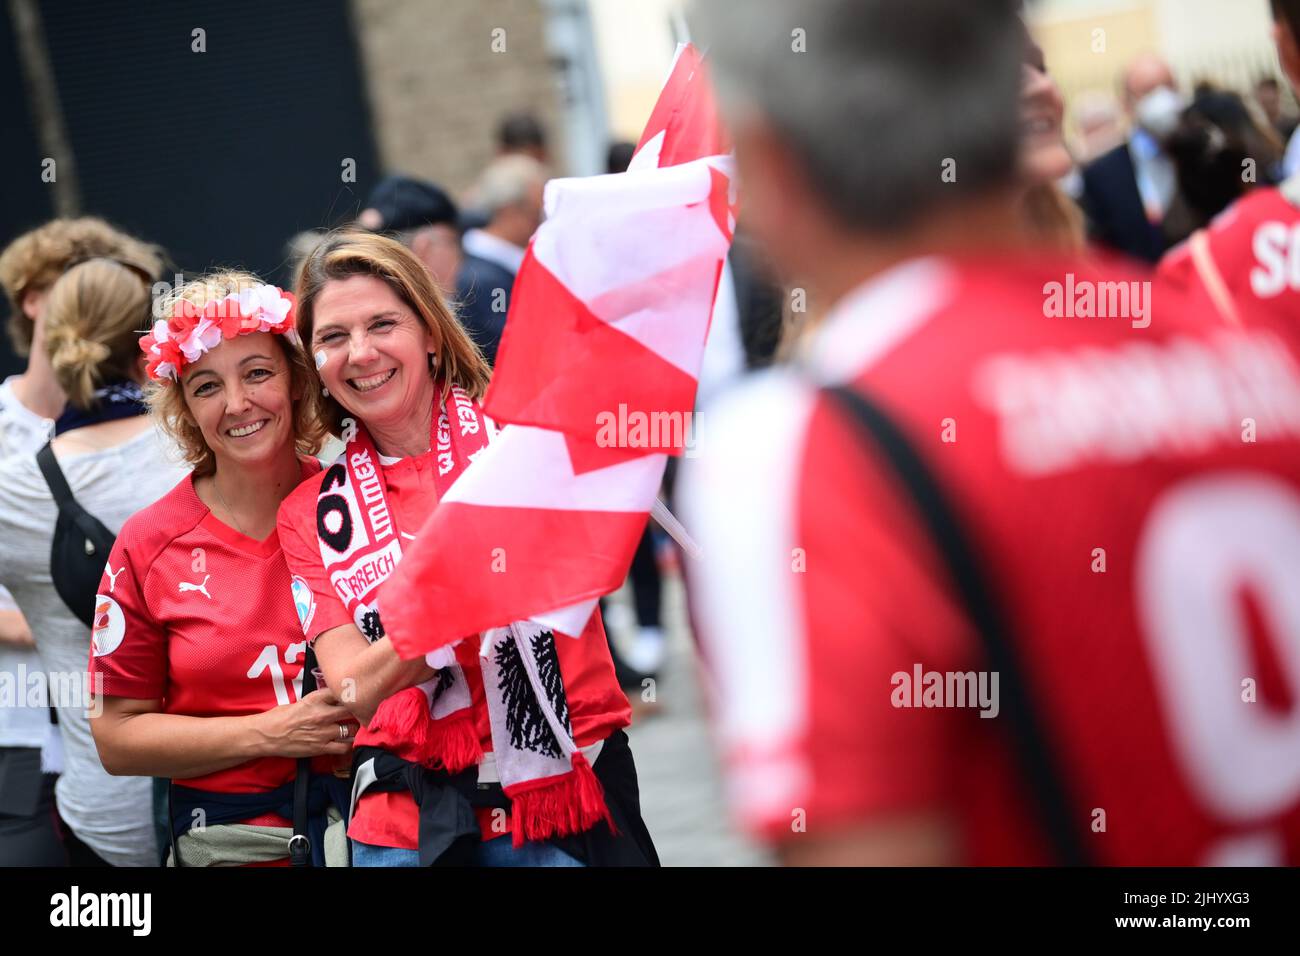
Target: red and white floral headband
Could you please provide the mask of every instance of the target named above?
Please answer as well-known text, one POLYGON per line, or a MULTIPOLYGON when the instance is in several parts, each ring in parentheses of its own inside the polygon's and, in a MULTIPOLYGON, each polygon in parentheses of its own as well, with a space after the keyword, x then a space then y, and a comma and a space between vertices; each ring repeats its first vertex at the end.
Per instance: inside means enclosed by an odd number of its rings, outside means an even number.
POLYGON ((294 345, 300 344, 295 327, 295 299, 293 294, 263 283, 209 302, 202 308, 187 300, 179 300, 170 319, 155 321, 152 331, 141 339, 140 346, 148 358, 147 373, 155 381, 178 380, 185 366, 192 364, 223 341, 240 335, 261 332, 286 335, 294 345))

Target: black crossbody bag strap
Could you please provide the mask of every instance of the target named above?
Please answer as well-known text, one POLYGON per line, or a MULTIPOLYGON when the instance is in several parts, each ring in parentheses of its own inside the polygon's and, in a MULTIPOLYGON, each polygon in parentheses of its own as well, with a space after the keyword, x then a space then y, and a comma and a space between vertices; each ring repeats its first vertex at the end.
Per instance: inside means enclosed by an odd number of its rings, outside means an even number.
POLYGON ((178 843, 175 831, 175 826, 172 802, 174 783, 169 780, 167 790, 167 813, 168 833, 173 863, 174 867, 179 868, 183 866, 182 859, 178 847, 178 843))
MULTIPOLYGON (((311 758, 300 757, 297 761, 294 791, 293 814, 293 834, 289 842, 291 865, 295 867, 307 867, 312 865, 311 848, 308 834, 308 795, 310 782, 311 758)), ((309 648, 306 653, 302 673, 301 697, 316 690, 314 671, 316 664, 314 652, 309 648)))
MULTIPOLYGON (((97 518, 85 509, 76 499, 58 463, 51 444, 47 443, 36 454, 36 460, 59 511, 68 515, 74 522, 77 528, 89 537, 98 536, 111 543, 116 536, 97 518)), ((108 554, 103 556, 107 560, 108 554)))
POLYGON ((79 507, 54 454, 51 443, 47 442, 36 454, 37 462, 57 506, 61 510, 71 506, 79 507))
POLYGON ((51 545, 51 574, 56 592, 71 612, 88 626, 93 622, 94 588, 102 573, 102 562, 107 560, 117 536, 77 501, 58 463, 51 444, 47 443, 36 454, 36 461, 60 513, 56 523, 56 533, 51 545), (60 529, 82 536, 85 560, 92 560, 98 565, 92 570, 87 569, 86 574, 95 579, 88 584, 89 592, 83 594, 77 586, 86 582, 80 581, 73 584, 55 574, 60 554, 60 529))
MULTIPOLYGON (((312 846, 307 834, 307 792, 311 786, 312 770, 312 757, 299 757, 294 778, 294 834, 289 839, 289 866, 312 866, 312 846)), ((316 690, 316 654, 309 648, 303 663, 303 697, 316 690)), ((172 783, 166 791, 166 816, 168 820, 168 833, 172 839, 172 858, 174 866, 181 866, 181 855, 175 839, 175 826, 172 820, 172 783)))
POLYGON ((933 474, 901 430, 882 409, 854 389, 842 385, 824 390, 851 418, 861 434, 879 450, 911 498, 925 530, 937 548, 955 586, 960 601, 981 640, 991 670, 1000 673, 1000 710, 1007 717, 1016 759, 1030 791, 1044 835, 1051 841, 1058 864, 1080 866, 1089 863, 1062 777, 1034 707, 1010 627, 983 574, 975 552, 952 505, 933 474))

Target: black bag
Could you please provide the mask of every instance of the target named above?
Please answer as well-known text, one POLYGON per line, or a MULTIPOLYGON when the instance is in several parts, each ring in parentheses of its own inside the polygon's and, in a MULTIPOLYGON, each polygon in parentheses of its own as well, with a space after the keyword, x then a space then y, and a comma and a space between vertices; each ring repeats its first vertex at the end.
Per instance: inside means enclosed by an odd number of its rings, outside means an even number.
MULTIPOLYGON (((312 866, 312 853, 308 835, 308 792, 310 784, 312 758, 299 757, 296 762, 293 804, 293 833, 289 842, 290 865, 296 868, 312 866)), ((174 816, 172 805, 172 782, 168 780, 165 794, 167 823, 166 827, 167 843, 159 846, 169 845, 174 868, 184 866, 179 850, 173 822, 174 816)), ((312 648, 308 647, 303 664, 300 699, 317 689, 315 673, 317 662, 312 648)), ((162 865, 166 866, 167 854, 164 849, 162 865)))
POLYGON ((56 460, 51 446, 48 442, 36 455, 38 464, 59 510, 52 543, 50 571, 56 591, 72 613, 88 627, 93 627, 95 600, 106 563, 116 538, 115 534, 77 502, 56 460))

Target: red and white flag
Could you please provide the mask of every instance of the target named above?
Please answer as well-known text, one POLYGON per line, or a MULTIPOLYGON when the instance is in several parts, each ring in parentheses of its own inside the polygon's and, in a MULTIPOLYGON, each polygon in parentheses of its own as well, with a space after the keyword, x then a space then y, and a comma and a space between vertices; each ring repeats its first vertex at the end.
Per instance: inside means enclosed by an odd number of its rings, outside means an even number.
POLYGON ((687 45, 679 54, 631 170, 622 174, 550 181, 545 190, 547 218, 532 241, 516 281, 485 412, 505 427, 447 491, 384 588, 404 597, 384 605, 385 624, 399 654, 407 658, 454 643, 466 636, 527 618, 571 636, 580 634, 598 597, 620 587, 656 496, 668 454, 682 452, 713 302, 734 227, 731 158, 698 151, 721 148, 715 107, 696 52, 687 45), (626 423, 662 422, 666 418, 680 426, 628 431, 626 423))
POLYGON ((621 586, 661 480, 666 456, 646 456, 580 475, 574 474, 564 436, 551 430, 506 426, 453 485, 412 542, 385 587, 404 597, 384 605, 385 626, 399 655, 409 658, 495 626, 530 618, 563 634, 580 635, 598 597, 621 586))
MULTIPOLYGON (((714 97, 697 50, 683 43, 627 173, 549 182, 545 195, 546 219, 536 234, 518 274, 485 409, 495 420, 552 429, 595 442, 600 422, 609 414, 686 416, 693 408, 703 345, 720 276, 734 229, 731 158, 725 155, 714 97)), ((679 443, 662 450, 680 454, 679 443)))
POLYGON ((730 151, 709 81, 707 68, 697 49, 690 43, 680 43, 677 48, 667 79, 635 151, 629 169, 666 167, 708 156, 725 154, 730 151))
POLYGON ((693 408, 700 362, 718 280, 730 242, 729 208, 730 158, 718 156, 672 167, 597 177, 552 181, 546 189, 547 218, 532 243, 516 280, 493 381, 485 398, 485 411, 496 420, 553 429, 594 442, 607 415, 645 416, 668 413, 683 419, 693 408))

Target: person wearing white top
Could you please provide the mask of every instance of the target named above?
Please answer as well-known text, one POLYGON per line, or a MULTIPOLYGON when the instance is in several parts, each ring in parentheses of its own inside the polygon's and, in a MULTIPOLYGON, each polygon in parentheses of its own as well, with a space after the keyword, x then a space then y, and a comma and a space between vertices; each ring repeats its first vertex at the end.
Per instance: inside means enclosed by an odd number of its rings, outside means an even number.
MULTIPOLYGON (((18 678, 41 675, 43 668, 27 623, 9 591, 0 585, 0 680, 13 680, 14 700, 0 702, 0 837, 0 865, 58 865, 62 860, 62 849, 52 822, 53 776, 62 767, 58 730, 51 722, 47 707, 22 706, 26 696, 18 692, 26 683, 18 678)), ((14 375, 0 383, 0 462, 32 456, 52 433, 53 422, 26 408, 13 392, 14 375)))
MULTIPOLYGON (((55 375, 45 343, 46 331, 44 317, 49 291, 60 276, 74 264, 96 256, 113 257, 148 283, 163 272, 162 250, 127 235, 97 217, 57 218, 14 239, 0 254, 0 283, 11 305, 7 331, 15 353, 29 358, 25 371, 0 382, 0 464, 22 459, 31 464, 36 451, 54 436, 55 421, 65 409, 67 398, 55 375)), ((65 858, 55 829, 53 808, 54 774, 62 769, 62 737, 44 707, 0 707, 0 865, 60 865, 65 858)), ((29 626, 8 591, 0 587, 0 679, 21 688, 19 677, 40 681, 44 672, 29 626)), ((16 542, 5 540, 0 549, 15 547, 16 542)))
MULTIPOLYGON (((68 398, 65 429, 51 445, 76 502, 115 533, 132 513, 163 496, 185 474, 170 446, 150 425, 137 386, 143 375, 137 332, 149 315, 149 284, 131 269, 115 261, 98 258, 71 267, 49 290, 42 319, 50 367, 68 398), (129 392, 135 397, 128 402, 114 397, 129 392)), ((33 454, 8 458, 0 466, 0 585, 8 587, 30 626, 44 675, 40 715, 45 720, 47 702, 57 711, 65 765, 55 789, 64 853, 73 866, 153 866, 160 862, 153 817, 152 780, 147 777, 112 777, 103 769, 89 729, 88 717, 95 709, 87 676, 90 630, 68 607, 54 587, 50 558, 59 511, 33 454)))

